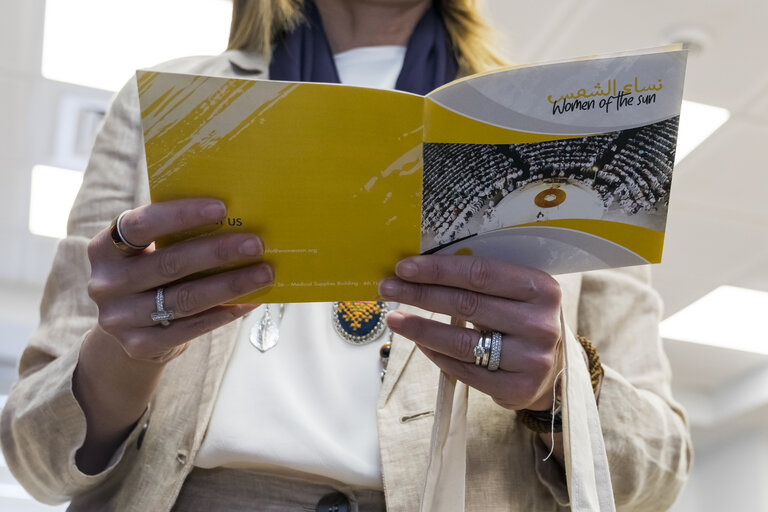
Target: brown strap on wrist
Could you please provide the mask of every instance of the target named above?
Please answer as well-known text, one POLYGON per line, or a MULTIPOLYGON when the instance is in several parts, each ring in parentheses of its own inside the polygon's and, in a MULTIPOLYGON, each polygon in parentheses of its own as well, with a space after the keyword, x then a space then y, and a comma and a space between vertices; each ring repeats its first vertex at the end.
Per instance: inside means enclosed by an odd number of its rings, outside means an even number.
POLYGON ((604 370, 601 363, 599 355, 596 349, 589 340, 585 336, 576 335, 577 340, 579 341, 586 354, 589 372, 592 386, 595 397, 598 402, 604 374, 604 370))

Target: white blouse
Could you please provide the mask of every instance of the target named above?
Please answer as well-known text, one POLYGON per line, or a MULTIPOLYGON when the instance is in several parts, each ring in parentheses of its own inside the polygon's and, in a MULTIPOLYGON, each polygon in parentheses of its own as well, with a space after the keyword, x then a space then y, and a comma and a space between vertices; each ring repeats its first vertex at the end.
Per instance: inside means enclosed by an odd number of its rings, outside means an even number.
MULTIPOLYGON (((279 324, 279 340, 276 346, 263 353, 250 344, 249 332, 262 318, 265 307, 261 306, 244 319, 234 351, 223 378, 220 391, 206 435, 194 464, 202 468, 224 467, 254 469, 283 474, 302 473, 309 477, 316 475, 336 480, 355 487, 382 489, 379 449, 376 421, 376 408, 381 382, 379 348, 388 341, 388 333, 368 345, 357 346, 347 343, 333 329, 331 304, 327 303, 285 304, 283 317, 279 324)), ((354 49, 335 56, 339 76, 344 84, 393 89, 405 55, 404 47, 384 46, 354 49)), ((272 305, 273 318, 277 320, 278 306, 272 305)))
POLYGON ((377 46, 373 47, 364 47, 352 49, 335 55, 334 59, 340 80, 343 84, 384 89, 394 89, 405 57, 406 48, 399 46, 377 46))

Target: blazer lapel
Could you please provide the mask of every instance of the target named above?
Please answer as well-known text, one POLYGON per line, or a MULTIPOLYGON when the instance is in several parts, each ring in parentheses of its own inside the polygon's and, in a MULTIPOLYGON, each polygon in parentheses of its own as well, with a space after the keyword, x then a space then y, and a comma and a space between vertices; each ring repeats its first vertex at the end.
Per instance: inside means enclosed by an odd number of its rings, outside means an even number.
MULTIPOLYGON (((415 350, 415 344, 406 338, 395 334, 393 337, 391 351, 389 360, 387 364, 387 370, 383 380, 378 404, 380 409, 386 403, 402 373, 405 366, 415 350)), ((431 319, 436 315, 432 312, 428 312, 412 306, 401 304, 398 310, 402 311, 409 314, 414 314, 431 319)))
POLYGON ((192 447, 193 454, 199 449, 211 418, 225 372, 237 341, 242 319, 238 319, 230 323, 204 335, 194 342, 207 347, 207 353, 202 353, 203 359, 196 368, 207 368, 201 386, 200 406, 198 410, 197 425, 192 447))

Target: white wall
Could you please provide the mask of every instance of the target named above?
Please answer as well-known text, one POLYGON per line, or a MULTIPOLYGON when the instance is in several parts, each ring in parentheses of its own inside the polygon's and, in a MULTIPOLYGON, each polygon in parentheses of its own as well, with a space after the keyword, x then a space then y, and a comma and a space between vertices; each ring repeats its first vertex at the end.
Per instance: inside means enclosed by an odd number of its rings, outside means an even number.
MULTIPOLYGON (((40 74, 44 5, 44 0, 1 0, 0 5, 0 183, 0 239, 7 242, 0 252, 0 394, 6 394, 11 380, 15 378, 15 361, 37 321, 37 306, 42 289, 42 282, 50 264, 56 240, 33 236, 27 230, 31 168, 35 163, 43 163, 50 153, 51 125, 55 116, 55 111, 51 85, 44 82, 40 74)), ((62 506, 50 507, 36 503, 13 479, 5 463, 4 458, 0 457, 0 509, 4 512, 32 512, 64 510, 62 506)))
POLYGON ((747 430, 700 449, 695 455, 694 467, 689 481, 681 497, 671 510, 675 512, 716 512, 733 511, 756 512, 768 510, 768 435, 761 430, 747 430))

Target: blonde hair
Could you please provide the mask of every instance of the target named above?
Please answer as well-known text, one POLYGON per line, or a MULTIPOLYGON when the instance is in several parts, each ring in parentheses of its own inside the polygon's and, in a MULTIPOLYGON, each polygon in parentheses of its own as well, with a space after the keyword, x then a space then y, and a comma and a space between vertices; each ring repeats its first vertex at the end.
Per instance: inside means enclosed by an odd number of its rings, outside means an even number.
MULTIPOLYGON (((233 12, 228 49, 253 50, 270 57, 274 40, 280 33, 292 31, 302 20, 302 11, 304 0, 233 0, 233 12)), ((493 40, 494 33, 479 14, 478 0, 437 0, 439 7, 459 64, 459 74, 464 75, 484 71, 507 64, 496 49, 493 40)))

